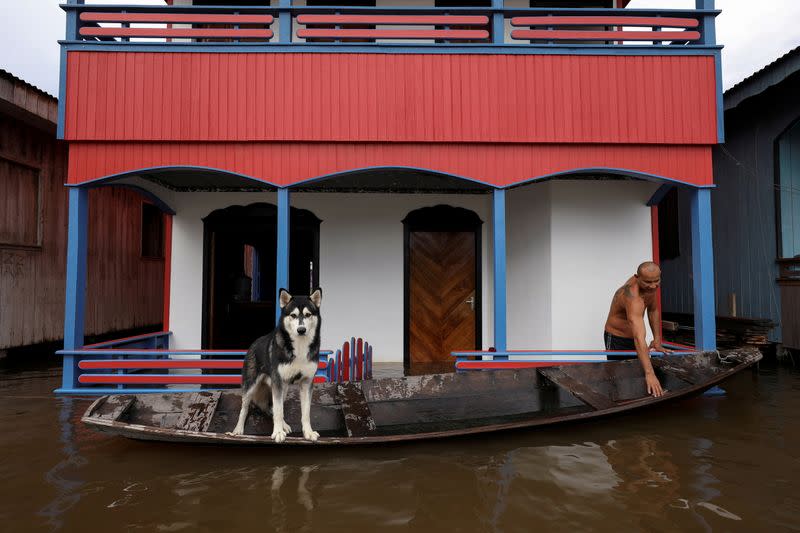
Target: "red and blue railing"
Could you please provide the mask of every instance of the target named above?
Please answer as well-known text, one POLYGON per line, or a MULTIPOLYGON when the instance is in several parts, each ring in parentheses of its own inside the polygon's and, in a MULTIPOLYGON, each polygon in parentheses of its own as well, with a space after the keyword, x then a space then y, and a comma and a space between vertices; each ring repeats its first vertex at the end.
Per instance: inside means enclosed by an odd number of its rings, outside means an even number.
MULTIPOLYGON (((61 350, 56 353, 64 357, 64 365, 74 365, 72 386, 63 386, 55 392, 67 394, 101 394, 167 392, 194 392, 200 387, 213 389, 241 385, 241 371, 246 350, 169 350, 168 341, 171 332, 162 332, 119 339, 85 346, 75 350, 61 350)), ((372 347, 362 339, 350 339, 337 351, 322 350, 314 383, 321 383, 335 381, 370 379, 372 374, 372 347)))
MULTIPOLYGON (((487 351, 457 351, 450 354, 456 358, 455 367, 457 371, 472 370, 490 370, 513 369, 545 367, 558 365, 603 362, 620 358, 637 358, 636 351, 581 350, 510 350, 501 352, 489 350, 487 351)), ((692 353, 696 351, 694 347, 676 343, 664 342, 663 347, 676 353, 692 353)), ((664 352, 650 352, 651 356, 661 356, 664 352)))
POLYGON ((346 341, 341 348, 329 356, 328 363, 327 382, 355 381, 366 379, 372 379, 372 367, 373 347, 361 338, 351 338, 349 342, 346 341))
MULTIPOLYGON (((466 44, 544 46, 578 45, 603 46, 642 45, 654 46, 715 45, 713 19, 719 12, 713 9, 657 9, 541 8, 469 7, 410 7, 296 6, 289 3, 277 7, 222 6, 84 5, 71 2, 61 6, 67 11, 69 20, 67 41, 100 43, 155 42, 167 45, 192 43, 201 44, 265 45, 272 44, 385 44, 395 42, 421 42, 428 45, 466 44)), ((714 6, 705 0, 697 6, 714 6)))

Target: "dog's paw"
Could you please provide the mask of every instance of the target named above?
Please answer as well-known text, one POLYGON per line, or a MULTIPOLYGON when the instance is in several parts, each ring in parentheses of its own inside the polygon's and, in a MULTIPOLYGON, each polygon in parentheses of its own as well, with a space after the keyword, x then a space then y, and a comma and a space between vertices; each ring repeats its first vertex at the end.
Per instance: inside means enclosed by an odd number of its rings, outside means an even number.
POLYGON ((319 437, 319 433, 309 428, 303 430, 303 435, 305 439, 310 441, 315 442, 317 441, 319 437))
POLYGON ((271 437, 276 443, 280 443, 284 442, 287 433, 282 430, 277 430, 272 433, 271 437))
POLYGON ((226 435, 231 436, 240 436, 244 433, 242 429, 236 428, 232 431, 228 432, 226 432, 226 435))
POLYGON ((292 429, 290 425, 289 425, 285 422, 283 422, 283 430, 287 435, 291 433, 292 433, 292 429))

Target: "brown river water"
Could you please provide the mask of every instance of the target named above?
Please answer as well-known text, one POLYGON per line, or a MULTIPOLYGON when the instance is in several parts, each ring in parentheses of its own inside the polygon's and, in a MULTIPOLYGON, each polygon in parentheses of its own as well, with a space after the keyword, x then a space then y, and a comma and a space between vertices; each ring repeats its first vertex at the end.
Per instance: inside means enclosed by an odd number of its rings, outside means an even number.
MULTIPOLYGON (((141 442, 94 433, 78 421, 91 400, 53 396, 61 375, 59 369, 0 371, 0 531, 381 531, 777 531, 800 530, 800 370, 762 364, 758 370, 741 374, 726 383, 724 397, 702 397, 602 421, 424 443, 335 449, 230 448, 141 442)), ((380 373, 398 372, 397 367, 382 367, 380 373)))

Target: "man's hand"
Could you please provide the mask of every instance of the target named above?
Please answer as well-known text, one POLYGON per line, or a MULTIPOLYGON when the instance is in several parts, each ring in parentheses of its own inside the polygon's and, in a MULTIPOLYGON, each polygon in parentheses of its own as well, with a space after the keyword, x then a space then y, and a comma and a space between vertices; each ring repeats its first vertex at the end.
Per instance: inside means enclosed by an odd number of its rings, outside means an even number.
POLYGON ((661 386, 659 381, 654 373, 645 373, 647 388, 648 393, 655 397, 659 397, 664 394, 661 386))
POLYGON ((661 352, 665 354, 669 354, 672 353, 672 350, 667 349, 663 347, 663 346, 660 342, 658 343, 654 340, 650 342, 649 348, 652 352, 653 351, 661 352))

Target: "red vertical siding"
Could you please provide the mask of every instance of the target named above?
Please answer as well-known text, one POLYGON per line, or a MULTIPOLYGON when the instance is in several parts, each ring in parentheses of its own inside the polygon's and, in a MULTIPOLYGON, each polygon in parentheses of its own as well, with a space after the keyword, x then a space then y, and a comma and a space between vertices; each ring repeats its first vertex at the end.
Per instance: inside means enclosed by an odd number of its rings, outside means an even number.
POLYGON ((70 140, 296 141, 506 142, 555 143, 712 144, 716 142, 716 114, 714 64, 712 56, 664 56, 333 54, 298 53, 290 54, 70 52, 68 62, 66 137, 70 140))
POLYGON ((496 185, 504 186, 555 173, 588 168, 616 168, 651 174, 698 185, 712 184, 711 146, 634 145, 496 144, 480 143, 464 145, 449 143, 426 144, 420 143, 70 143, 69 183, 77 183, 143 168, 162 166, 202 166, 245 175, 279 185, 288 185, 312 178, 372 166, 416 167, 460 176, 496 185))

